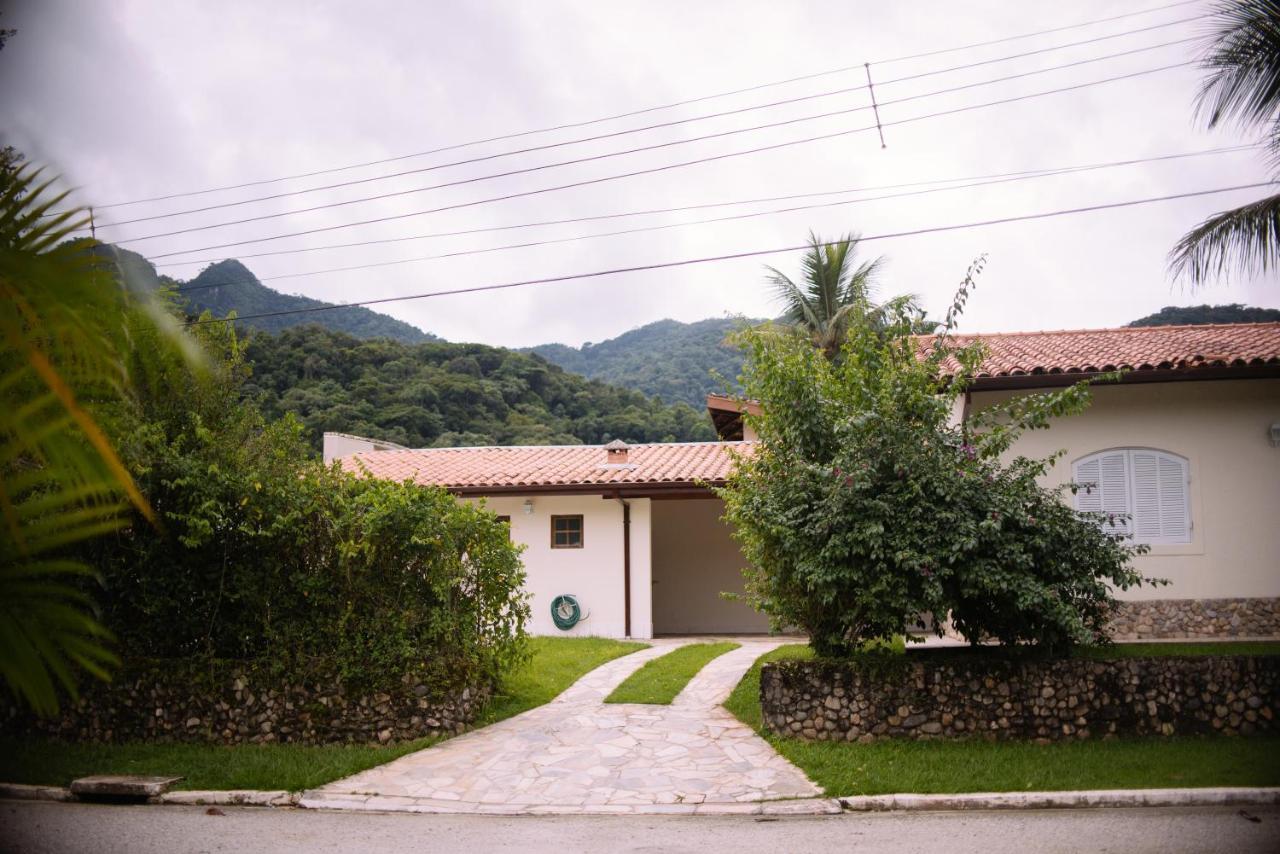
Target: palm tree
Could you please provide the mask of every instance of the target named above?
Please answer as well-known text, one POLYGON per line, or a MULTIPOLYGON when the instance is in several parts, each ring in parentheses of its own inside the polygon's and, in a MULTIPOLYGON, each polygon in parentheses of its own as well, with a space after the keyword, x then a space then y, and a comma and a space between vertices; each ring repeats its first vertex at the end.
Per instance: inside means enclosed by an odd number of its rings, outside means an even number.
POLYGON ((51 193, 52 182, 8 152, 0 178, 0 369, 0 675, 12 693, 43 715, 58 711, 60 688, 75 696, 77 669, 104 679, 117 659, 107 646, 109 634, 96 618, 84 581, 96 577, 93 568, 75 558, 74 549, 86 540, 121 528, 124 510, 131 505, 151 519, 151 511, 93 413, 96 406, 128 395, 126 359, 130 346, 127 327, 130 318, 163 329, 155 339, 171 345, 179 339, 178 324, 147 297, 133 296, 94 250, 65 238, 85 221, 79 209, 55 214, 66 193, 51 193))
POLYGON ((893 320, 901 316, 914 315, 923 332, 928 326, 914 296, 906 295, 896 297, 882 304, 877 304, 872 300, 883 258, 856 263, 858 234, 851 233, 835 241, 824 241, 811 231, 808 247, 802 259, 803 280, 799 285, 776 268, 769 267, 767 280, 784 306, 783 321, 792 328, 806 335, 829 358, 835 358, 846 339, 850 326, 855 323, 867 323, 877 329, 887 328, 893 320))
MULTIPOLYGON (((1197 111, 1212 129, 1231 120, 1244 127, 1263 129, 1274 166, 1280 163, 1280 3, 1275 0, 1225 0, 1215 8, 1216 31, 1202 65, 1209 72, 1197 96, 1197 111)), ((1182 237, 1169 256, 1174 276, 1187 279, 1193 286, 1203 285, 1211 276, 1227 274, 1232 268, 1250 275, 1267 271, 1280 262, 1280 193, 1213 216, 1182 237)))

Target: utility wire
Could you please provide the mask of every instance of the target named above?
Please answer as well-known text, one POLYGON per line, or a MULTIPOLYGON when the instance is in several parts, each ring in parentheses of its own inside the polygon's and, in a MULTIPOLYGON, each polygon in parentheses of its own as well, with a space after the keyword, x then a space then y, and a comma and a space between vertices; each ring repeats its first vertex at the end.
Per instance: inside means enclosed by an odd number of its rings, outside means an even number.
MULTIPOLYGON (((404 295, 352 302, 248 314, 237 317, 199 319, 187 321, 188 326, 241 321, 335 310, 452 295, 492 291, 633 273, 675 268, 806 250, 810 245, 802 244, 761 250, 755 250, 602 270, 598 271, 404 295)), ((1192 198, 1250 189, 1275 186, 1276 180, 1125 201, 998 218, 972 222, 923 228, 861 237, 859 242, 865 242, 962 230, 1018 222, 1029 221, 1192 198)), ((818 244, 829 247, 839 241, 818 244)))
MULTIPOLYGON (((627 136, 644 132, 867 90, 869 85, 854 86, 760 104, 573 139, 503 151, 381 175, 328 184, 113 222, 104 227, 121 227, 133 224, 196 214, 373 183, 515 156, 627 136)), ((1142 29, 941 69, 883 81, 880 87, 974 68, 1112 39, 1197 20, 1198 16, 1142 29)), ((1024 73, 1028 76, 1127 56, 1201 40, 1198 35, 1024 73)), ((806 121, 875 108, 877 104, 793 119, 788 122, 806 121)), ((777 125, 761 125, 731 132, 738 133, 765 129, 777 125)), ((682 144, 708 138, 698 137, 673 143, 682 144)), ((1013 75, 993 82, 1015 79, 1022 75, 1013 75)), ((633 153, 630 149, 619 154, 633 153)), ((368 199, 377 199, 385 196, 375 196, 368 199)))
MULTIPOLYGON (((399 243, 438 238, 453 237, 558 225, 573 224, 660 214, 680 213, 699 210, 879 191, 1025 176, 1037 176, 1071 171, 1122 166, 1199 156, 1257 150, 1262 144, 1250 143, 1195 151, 1102 163, 985 174, 883 185, 879 185, 747 199, 691 204, 668 208, 644 209, 539 221, 367 240, 317 246, 311 246, 236 255, 238 260, 243 260, 399 243)), ((211 264, 224 260, 226 256, 156 263, 157 268, 211 264)))
MULTIPOLYGON (((790 84, 849 72, 865 67, 863 63, 838 68, 716 93, 601 117, 462 142, 413 153, 284 176, 118 202, 97 206, 99 210, 175 199, 272 184, 397 162, 468 147, 592 125, 790 84)), ((1202 0, 1183 0, 1169 4, 1063 26, 925 52, 876 60, 870 64, 883 65, 978 48, 1067 31, 1165 11, 1190 5, 1199 5, 1202 0)))
POLYGON ((182 293, 219 287, 307 277, 318 275, 388 267, 420 262, 581 241, 585 240, 659 231, 689 226, 742 220, 812 210, 981 187, 1113 168, 1213 154, 1255 149, 1256 145, 1236 147, 1103 163, 1072 166, 1018 173, 946 186, 867 197, 738 214, 673 223, 666 223, 608 232, 547 239, 402 259, 243 279, 235 279, 204 284, 184 285, 174 288, 175 292, 182 293))
MULTIPOLYGON (((876 129, 875 124, 735 151, 558 185, 511 193, 427 209, 261 237, 185 249, 151 255, 155 259, 255 244, 405 219, 420 216, 603 183, 757 153, 787 148, 808 143, 842 137, 876 129)), ((883 123, 883 127, 896 126, 1041 97, 1144 76, 1186 66, 1192 62, 1181 62, 1093 81, 966 106, 883 123)), ((277 216, 271 215, 246 219, 239 222, 191 228, 119 241, 125 244, 205 230, 226 225, 243 224, 277 216)), ((326 208, 339 206, 335 204, 321 207, 326 208)))

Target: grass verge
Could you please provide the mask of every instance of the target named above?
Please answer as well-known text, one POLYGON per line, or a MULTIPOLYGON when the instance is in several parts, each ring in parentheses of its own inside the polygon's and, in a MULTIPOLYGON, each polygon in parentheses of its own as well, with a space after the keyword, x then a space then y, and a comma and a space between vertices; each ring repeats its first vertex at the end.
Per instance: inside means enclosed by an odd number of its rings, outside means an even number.
POLYGON ((1280 737, 1229 738, 1225 737, 1147 738, 1069 742, 1042 745, 1020 742, 886 740, 866 745, 802 741, 764 733, 759 700, 760 666, 767 661, 813 657, 807 645, 787 645, 762 656, 745 675, 725 704, 727 709, 766 738, 781 753, 833 797, 897 793, 935 793, 1041 791, 1084 789, 1280 785, 1280 737))
POLYGON ((611 703, 670 704, 690 680, 710 661, 740 646, 731 642, 689 644, 648 662, 619 685, 603 702, 611 703))
MULTIPOLYGON (((296 791, 317 786, 393 760, 405 754, 429 747, 442 739, 426 738, 389 746, 347 745, 308 746, 275 744, 222 746, 191 744, 130 743, 118 744, 71 744, 42 739, 0 739, 0 781, 64 786, 77 777, 103 773, 183 775, 185 779, 175 788, 209 790, 248 789, 296 791)), ((531 639, 531 660, 508 676, 499 693, 476 722, 485 726, 550 701, 585 673, 610 660, 646 647, 642 644, 594 638, 537 638, 531 639)))

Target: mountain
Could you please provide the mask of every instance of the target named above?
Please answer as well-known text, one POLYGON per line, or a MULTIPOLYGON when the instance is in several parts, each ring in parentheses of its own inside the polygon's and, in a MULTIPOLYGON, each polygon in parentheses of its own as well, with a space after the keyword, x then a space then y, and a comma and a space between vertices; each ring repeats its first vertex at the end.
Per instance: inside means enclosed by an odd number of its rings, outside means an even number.
MULTIPOLYGON (((333 304, 306 297, 283 294, 262 284, 252 272, 237 260, 230 259, 209 266, 193 279, 180 285, 179 291, 193 315, 207 310, 220 317, 234 311, 239 315, 245 315, 323 307, 333 304)), ((363 307, 350 307, 323 311, 258 318, 236 324, 274 333, 295 326, 317 324, 329 329, 348 333, 359 338, 387 338, 409 344, 442 340, 407 323, 363 307)))
POLYGON ((617 437, 629 442, 714 440, 715 436, 704 408, 667 404, 634 391, 583 378, 534 355, 482 345, 432 342, 410 345, 386 339, 362 340, 348 334, 313 325, 292 327, 276 335, 251 335, 245 353, 254 368, 243 390, 274 417, 290 411, 301 420, 318 448, 323 431, 355 433, 414 447, 434 446, 605 443, 617 437))
POLYGON ((1167 325, 1181 325, 1220 324, 1280 321, 1280 309, 1271 309, 1245 306, 1241 304, 1231 304, 1216 306, 1205 305, 1181 307, 1168 306, 1155 313, 1131 322, 1126 326, 1133 327, 1167 325))
POLYGON ((633 389, 669 402, 683 402, 702 408, 707 393, 724 391, 722 381, 713 377, 712 370, 735 386, 744 359, 741 351, 725 343, 725 337, 742 325, 761 322, 736 318, 720 318, 688 323, 667 319, 648 324, 608 340, 575 348, 562 344, 548 344, 524 349, 566 369, 591 378, 633 389))

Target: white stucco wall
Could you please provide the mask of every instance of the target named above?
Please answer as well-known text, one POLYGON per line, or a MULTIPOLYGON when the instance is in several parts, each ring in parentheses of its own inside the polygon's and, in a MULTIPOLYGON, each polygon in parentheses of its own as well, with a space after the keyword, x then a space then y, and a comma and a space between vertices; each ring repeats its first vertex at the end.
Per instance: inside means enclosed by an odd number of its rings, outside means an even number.
POLYGON ((760 633, 768 631, 768 618, 740 602, 726 601, 720 595, 722 591, 741 592, 743 588, 742 570, 746 562, 727 525, 719 520, 725 510, 721 498, 656 501, 652 503, 653 579, 653 623, 655 633, 760 633))
POLYGON ((402 445, 341 433, 327 432, 323 434, 322 454, 323 460, 326 465, 337 459, 354 454, 380 450, 397 449, 403 449, 402 445))
MULTIPOLYGON (((496 514, 511 516, 512 539, 527 546, 521 557, 527 574, 526 589, 532 596, 530 630, 532 634, 625 637, 623 570, 623 510, 617 501, 596 495, 568 496, 533 495, 489 497, 483 505, 496 514), (583 549, 551 549, 550 516, 576 514, 584 516, 583 549), (576 596, 588 617, 566 632, 554 627, 549 607, 556 596, 567 593, 576 596), (533 512, 526 515, 522 509, 526 498, 532 501, 533 512)), ((644 638, 652 637, 650 577, 651 555, 650 499, 627 499, 631 507, 631 637, 644 638)))
MULTIPOLYGON (((1253 379, 1096 386, 1093 405, 1082 415, 1058 420, 1049 430, 1024 434, 1013 452, 1040 457, 1058 449, 1068 449, 1046 479, 1047 486, 1070 482, 1073 461, 1099 450, 1127 447, 1153 448, 1178 454, 1189 461, 1192 540, 1189 544, 1152 546, 1152 551, 1135 562, 1142 573, 1169 579, 1172 585, 1121 592, 1120 599, 1280 597, 1280 449, 1269 444, 1268 426, 1280 422, 1280 379, 1253 379)), ((1017 392, 979 392, 972 395, 971 411, 975 412, 1017 392)))

